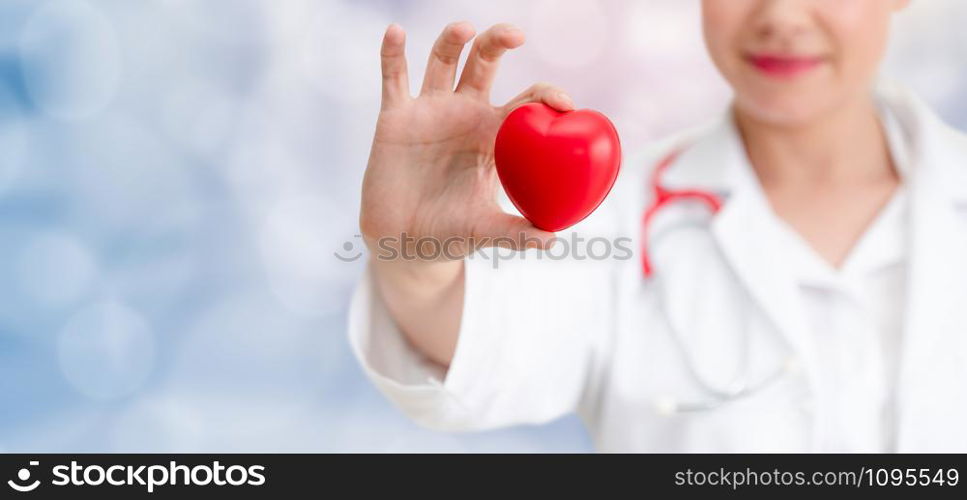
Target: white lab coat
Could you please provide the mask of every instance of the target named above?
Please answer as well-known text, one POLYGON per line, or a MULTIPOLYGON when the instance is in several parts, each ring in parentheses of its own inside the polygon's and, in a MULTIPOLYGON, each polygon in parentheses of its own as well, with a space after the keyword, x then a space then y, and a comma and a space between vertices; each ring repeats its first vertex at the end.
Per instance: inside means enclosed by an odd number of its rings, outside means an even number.
MULTIPOLYGON (((371 381, 406 414, 422 425, 448 431, 480 430, 525 423, 542 423, 576 410, 588 427, 598 450, 612 452, 819 452, 822 398, 817 396, 820 364, 795 298, 788 287, 789 265, 768 239, 757 238, 754 210, 762 210, 761 190, 750 172, 736 166, 744 164, 728 117, 703 130, 650 147, 625 161, 614 191, 596 213, 572 229, 586 239, 631 237, 635 257, 622 260, 537 259, 537 251, 527 251, 522 259, 494 261, 477 254, 467 259, 465 303, 456 354, 446 374, 412 349, 394 324, 367 273, 353 297, 349 336, 355 353, 371 381), (648 203, 647 175, 672 144, 691 144, 665 176, 664 186, 695 187, 723 194, 727 203, 714 219, 702 207, 681 203, 663 210, 652 231, 656 279, 643 280, 638 251, 641 213, 648 203), (754 385, 760 380, 770 383, 746 396, 716 406, 708 387, 722 391, 741 373, 754 385)), ((910 212, 907 302, 896 393, 895 446, 899 452, 967 452, 967 139, 941 122, 925 105, 901 89, 878 89, 878 99, 898 120, 909 144, 910 171, 906 177, 910 212)))

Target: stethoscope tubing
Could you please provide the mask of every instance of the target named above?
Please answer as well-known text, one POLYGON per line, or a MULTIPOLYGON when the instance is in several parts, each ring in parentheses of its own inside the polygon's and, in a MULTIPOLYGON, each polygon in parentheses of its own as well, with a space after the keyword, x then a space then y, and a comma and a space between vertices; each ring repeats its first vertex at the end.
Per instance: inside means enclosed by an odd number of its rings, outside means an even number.
POLYGON ((710 210, 713 216, 719 212, 723 205, 723 200, 719 195, 707 191, 692 189, 672 190, 664 187, 661 181, 664 174, 677 160, 683 151, 680 147, 665 157, 655 166, 649 179, 649 184, 648 188, 651 192, 651 202, 642 215, 641 226, 641 262, 642 272, 645 279, 651 278, 654 272, 653 263, 650 257, 649 235, 652 221, 660 210, 677 201, 698 201, 706 205, 710 210))
MULTIPOLYGON (((689 374, 709 395, 710 399, 699 402, 674 402, 667 404, 665 409, 677 412, 690 412, 710 410, 749 396, 762 390, 780 379, 791 368, 788 362, 776 369, 774 373, 761 381, 750 385, 748 378, 748 367, 751 345, 748 328, 745 332, 745 346, 739 366, 746 365, 746 370, 740 373, 727 385, 727 389, 721 389, 706 381, 698 371, 693 359, 683 342, 680 333, 674 324, 664 300, 663 294, 658 292, 659 307, 664 311, 671 334, 685 360, 689 374)), ((643 278, 650 281, 655 281, 655 268, 650 256, 650 233, 652 222, 661 209, 680 201, 697 201, 707 206, 713 217, 719 213, 725 203, 718 194, 696 189, 667 189, 661 182, 665 173, 677 160, 683 152, 685 148, 678 148, 663 158, 653 169, 649 179, 647 188, 651 195, 651 202, 643 213, 641 221, 641 263, 643 278)))

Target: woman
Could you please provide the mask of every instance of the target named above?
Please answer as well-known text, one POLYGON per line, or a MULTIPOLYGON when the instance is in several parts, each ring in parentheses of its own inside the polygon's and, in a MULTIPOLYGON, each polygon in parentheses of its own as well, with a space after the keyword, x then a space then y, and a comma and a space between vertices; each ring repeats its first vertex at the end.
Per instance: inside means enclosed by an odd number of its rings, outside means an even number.
POLYGON ((893 14, 908 3, 900 0, 702 0, 704 33, 711 58, 735 92, 730 112, 707 129, 651 147, 626 161, 614 191, 597 212, 574 229, 582 234, 637 237, 655 271, 643 279, 639 259, 596 261, 518 259, 496 265, 471 253, 472 241, 513 240, 517 247, 548 247, 554 236, 498 209, 492 145, 500 121, 518 105, 537 100, 564 112, 574 107, 566 92, 538 84, 504 106, 491 107, 488 94, 501 54, 524 43, 521 31, 501 24, 476 37, 460 80, 455 83, 457 60, 475 32, 466 22, 448 25, 434 46, 419 97, 411 98, 407 85, 403 30, 391 25, 382 44, 383 103, 363 188, 361 230, 374 255, 388 256, 425 237, 461 242, 455 259, 373 258, 354 300, 350 332, 355 351, 371 379, 412 418, 435 429, 472 430, 546 421, 577 410, 602 451, 711 452, 810 452, 967 451, 967 282, 966 141, 905 92, 873 87, 893 14), (668 163, 656 178, 661 188, 701 190, 722 201, 721 209, 687 201, 666 205, 643 231, 640 214, 654 203, 653 166, 668 163))

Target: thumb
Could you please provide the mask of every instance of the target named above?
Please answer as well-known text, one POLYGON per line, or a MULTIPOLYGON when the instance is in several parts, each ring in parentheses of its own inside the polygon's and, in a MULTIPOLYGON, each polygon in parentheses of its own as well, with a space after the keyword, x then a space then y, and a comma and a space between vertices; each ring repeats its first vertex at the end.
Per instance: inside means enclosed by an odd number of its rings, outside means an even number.
POLYGON ((491 217, 479 227, 476 244, 477 248, 498 247, 509 248, 515 250, 522 250, 534 248, 541 249, 547 249, 551 247, 556 236, 554 233, 542 230, 536 227, 530 222, 524 218, 502 212, 491 217))

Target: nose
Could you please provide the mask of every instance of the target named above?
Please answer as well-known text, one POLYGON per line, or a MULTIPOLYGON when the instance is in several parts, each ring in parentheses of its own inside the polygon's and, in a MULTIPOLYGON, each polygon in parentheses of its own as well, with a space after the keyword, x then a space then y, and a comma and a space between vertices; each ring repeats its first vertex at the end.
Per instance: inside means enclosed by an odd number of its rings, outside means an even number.
POLYGON ((781 48, 799 38, 808 31, 812 19, 810 4, 815 0, 760 0, 759 8, 754 11, 753 25, 756 36, 762 40, 777 44, 781 48))

